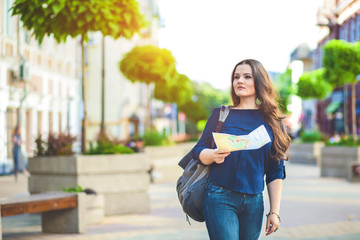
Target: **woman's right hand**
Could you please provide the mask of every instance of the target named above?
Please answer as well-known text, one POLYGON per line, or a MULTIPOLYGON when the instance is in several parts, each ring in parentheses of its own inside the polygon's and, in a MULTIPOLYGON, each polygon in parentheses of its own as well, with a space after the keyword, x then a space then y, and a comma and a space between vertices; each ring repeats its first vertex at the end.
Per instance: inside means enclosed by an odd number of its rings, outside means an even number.
POLYGON ((227 150, 218 149, 214 149, 212 154, 213 160, 215 163, 220 164, 224 162, 225 158, 226 157, 231 153, 227 150))

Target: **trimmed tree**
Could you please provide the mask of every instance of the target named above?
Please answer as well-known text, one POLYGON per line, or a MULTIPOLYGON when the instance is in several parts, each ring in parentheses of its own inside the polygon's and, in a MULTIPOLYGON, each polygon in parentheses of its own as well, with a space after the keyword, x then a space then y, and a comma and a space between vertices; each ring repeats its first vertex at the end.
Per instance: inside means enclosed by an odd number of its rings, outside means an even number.
POLYGON ((322 99, 326 97, 331 91, 331 87, 329 83, 325 81, 324 76, 325 69, 317 69, 310 72, 304 72, 297 83, 296 88, 296 95, 303 99, 309 99, 313 98, 318 99, 322 99))
POLYGON ((20 18, 26 28, 32 31, 32 34, 41 44, 45 36, 52 35, 58 43, 65 42, 69 36, 73 38, 80 36, 82 55, 82 96, 84 107, 84 117, 82 121, 82 132, 81 136, 82 152, 85 152, 86 148, 87 105, 85 92, 86 86, 85 76, 84 45, 88 38, 88 32, 100 31, 104 36, 108 35, 114 38, 124 37, 129 39, 145 25, 144 15, 140 14, 138 3, 134 0, 108 0, 104 1, 92 0, 44 0, 40 1, 16 0, 12 8, 14 15, 20 15, 20 18))
POLYGON ((182 105, 191 100, 194 93, 194 91, 193 86, 191 81, 186 75, 182 74, 176 74, 173 78, 169 78, 165 83, 161 83, 157 82, 155 84, 154 97, 165 102, 171 103, 175 103, 179 105, 182 105))
MULTIPOLYGON (((357 81, 356 77, 360 72, 360 43, 353 44, 342 40, 337 40, 335 39, 330 41, 325 45, 323 47, 323 66, 325 69, 325 77, 332 86, 335 87, 344 86, 344 96, 346 95, 346 85, 351 83, 351 100, 352 134, 354 140, 357 140, 357 136, 356 131, 357 127, 356 120, 356 97, 355 88, 357 81)), ((344 114, 345 126, 347 126, 347 122, 346 118, 347 112, 346 99, 344 98, 344 114)))
POLYGON ((150 112, 150 104, 151 94, 150 83, 163 84, 172 81, 168 79, 171 79, 177 75, 175 64, 175 59, 170 51, 166 49, 161 48, 151 45, 147 45, 143 46, 137 46, 127 53, 125 55, 119 63, 119 68, 123 75, 132 82, 141 82, 147 84, 147 110, 145 126, 148 131, 151 125, 150 112))

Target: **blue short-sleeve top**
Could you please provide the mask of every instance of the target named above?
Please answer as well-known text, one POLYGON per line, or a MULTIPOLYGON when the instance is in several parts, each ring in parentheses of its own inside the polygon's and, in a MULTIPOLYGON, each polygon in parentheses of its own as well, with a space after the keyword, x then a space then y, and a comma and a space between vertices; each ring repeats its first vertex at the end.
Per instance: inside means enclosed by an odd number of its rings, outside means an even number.
MULTIPOLYGON (((212 163, 209 179, 226 188, 233 191, 250 194, 256 194, 261 193, 264 189, 264 179, 265 175, 267 184, 276 179, 285 179, 285 169, 283 159, 278 160, 271 157, 271 148, 273 140, 273 132, 269 125, 266 123, 262 114, 258 109, 230 109, 229 114, 222 126, 221 132, 234 135, 246 135, 260 126, 264 125, 270 137, 271 141, 260 148, 255 150, 243 150, 231 152, 222 164, 212 163)), ((220 108, 215 108, 210 116, 200 139, 195 146, 193 150, 193 158, 199 160, 199 155, 202 150, 206 148, 212 148, 213 141, 212 132, 214 132, 219 118, 220 108)))

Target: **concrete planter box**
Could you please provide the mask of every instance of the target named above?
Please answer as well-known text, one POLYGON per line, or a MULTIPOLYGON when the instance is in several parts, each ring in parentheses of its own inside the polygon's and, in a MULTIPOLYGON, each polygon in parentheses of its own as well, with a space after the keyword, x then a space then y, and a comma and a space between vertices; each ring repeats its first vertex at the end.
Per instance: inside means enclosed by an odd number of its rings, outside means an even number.
POLYGON ((97 155, 84 155, 61 157, 46 157, 30 158, 28 166, 31 176, 28 181, 30 193, 38 193, 52 191, 58 191, 68 187, 74 187, 78 185, 84 188, 89 188, 104 196, 104 209, 105 215, 112 215, 130 213, 141 213, 148 212, 150 208, 148 191, 149 185, 149 175, 148 173, 149 165, 144 153, 137 153, 135 154, 97 155))
POLYGON ((288 151, 290 159, 290 162, 295 163, 308 164, 312 164, 320 166, 321 165, 320 160, 321 162, 321 150, 324 146, 324 142, 315 142, 313 143, 291 143, 288 151))
POLYGON ((145 154, 157 175, 154 180, 156 182, 169 181, 173 181, 176 177, 180 176, 182 172, 182 168, 178 167, 178 162, 195 146, 196 142, 191 142, 187 143, 179 143, 175 145, 169 146, 153 146, 145 147, 145 154))
POLYGON ((153 166, 155 174, 157 175, 154 180, 155 182, 172 181, 178 177, 182 174, 182 169, 177 165, 180 160, 195 146, 196 142, 191 142, 187 143, 180 143, 175 145, 169 146, 151 146, 145 147, 145 153, 147 157, 149 162, 153 166))
POLYGON ((103 221, 105 213, 104 212, 104 197, 103 195, 98 193, 97 195, 93 195, 93 194, 86 195, 86 224, 88 225, 101 224, 103 221))
POLYGON ((333 177, 348 178, 350 164, 354 162, 360 163, 360 147, 354 147, 332 146, 327 146, 322 148, 321 161, 321 177, 333 177))
POLYGON ((170 166, 174 166, 174 164, 177 164, 182 158, 184 156, 195 146, 196 142, 187 142, 169 146, 151 146, 145 147, 145 152, 146 156, 148 159, 148 161, 156 167, 159 168, 170 166))

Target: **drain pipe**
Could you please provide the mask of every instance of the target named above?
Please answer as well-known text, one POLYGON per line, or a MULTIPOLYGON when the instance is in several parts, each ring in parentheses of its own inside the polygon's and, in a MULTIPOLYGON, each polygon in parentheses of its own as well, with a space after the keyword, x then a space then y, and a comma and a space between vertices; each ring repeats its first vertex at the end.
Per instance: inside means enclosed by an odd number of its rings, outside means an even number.
POLYGON ((20 80, 24 80, 25 84, 24 89, 24 93, 21 99, 20 100, 19 110, 17 116, 17 125, 21 126, 22 117, 21 119, 23 104, 26 99, 28 95, 29 87, 29 81, 28 77, 25 77, 25 71, 27 71, 25 67, 26 61, 21 51, 21 47, 20 30, 20 20, 18 17, 18 55, 20 59, 19 75, 19 79, 21 77, 22 79, 20 80))

